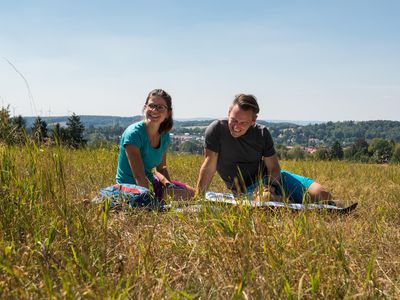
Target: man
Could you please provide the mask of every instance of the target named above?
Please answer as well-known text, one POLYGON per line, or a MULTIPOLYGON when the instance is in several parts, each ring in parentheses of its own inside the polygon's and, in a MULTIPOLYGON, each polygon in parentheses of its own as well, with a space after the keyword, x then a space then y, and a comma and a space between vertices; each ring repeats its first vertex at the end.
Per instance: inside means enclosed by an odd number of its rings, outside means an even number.
POLYGON ((331 195, 318 183, 309 178, 300 176, 281 169, 278 160, 271 135, 266 127, 256 123, 259 108, 256 98, 252 95, 241 94, 236 96, 228 111, 228 119, 217 120, 210 124, 206 130, 205 139, 205 158, 200 170, 196 191, 197 195, 203 195, 208 188, 215 173, 218 172, 228 188, 235 194, 245 193, 261 200, 280 200, 282 196, 288 198, 290 202, 302 203, 304 199, 315 201, 327 200, 331 199, 331 195))

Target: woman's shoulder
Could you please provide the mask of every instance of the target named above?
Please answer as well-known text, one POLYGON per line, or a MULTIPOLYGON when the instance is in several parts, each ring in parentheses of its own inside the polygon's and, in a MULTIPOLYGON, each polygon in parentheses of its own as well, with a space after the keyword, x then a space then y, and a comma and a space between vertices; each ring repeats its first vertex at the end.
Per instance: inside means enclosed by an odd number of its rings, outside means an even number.
POLYGON ((142 135, 146 132, 145 130, 144 121, 139 121, 128 126, 125 130, 122 135, 124 136, 137 135, 142 135))
POLYGON ((143 120, 138 122, 137 122, 130 125, 125 129, 125 132, 129 132, 141 130, 145 130, 144 122, 143 120))
POLYGON ((162 133, 161 136, 161 140, 165 143, 170 143, 171 137, 171 136, 170 132, 164 132, 166 133, 162 133))

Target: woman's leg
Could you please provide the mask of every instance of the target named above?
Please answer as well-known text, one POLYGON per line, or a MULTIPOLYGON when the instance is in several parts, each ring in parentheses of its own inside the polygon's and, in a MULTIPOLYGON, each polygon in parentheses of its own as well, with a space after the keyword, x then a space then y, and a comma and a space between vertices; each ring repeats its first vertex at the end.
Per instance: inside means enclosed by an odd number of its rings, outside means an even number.
POLYGON ((167 196, 172 198, 175 200, 189 200, 194 197, 195 193, 195 189, 183 183, 178 181, 172 180, 171 182, 173 185, 169 187, 165 188, 164 198, 165 197, 167 196))

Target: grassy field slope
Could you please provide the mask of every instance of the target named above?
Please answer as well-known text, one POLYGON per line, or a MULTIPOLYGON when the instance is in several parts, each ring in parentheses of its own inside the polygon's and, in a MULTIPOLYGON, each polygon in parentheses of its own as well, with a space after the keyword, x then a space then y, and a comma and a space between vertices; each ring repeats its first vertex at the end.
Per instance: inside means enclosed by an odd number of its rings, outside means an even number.
MULTIPOLYGON (((114 183, 117 160, 117 150, 74 150, 35 147, 9 148, 2 146, 0 152, 0 298, 122 298, 173 298, 177 299, 208 298, 258 299, 265 298, 400 298, 400 166, 355 164, 340 162, 282 162, 283 168, 315 179, 328 187, 338 199, 358 200, 360 206, 350 215, 342 216, 323 213, 279 211, 273 212, 240 208, 228 208, 216 211, 206 207, 198 213, 128 211, 116 213, 108 210, 102 205, 93 205, 82 200, 92 198, 98 189, 114 183)), ((195 186, 202 157, 194 156, 172 156, 168 159, 172 177, 195 186)), ((216 191, 225 190, 221 181, 216 175, 211 189, 216 191)))

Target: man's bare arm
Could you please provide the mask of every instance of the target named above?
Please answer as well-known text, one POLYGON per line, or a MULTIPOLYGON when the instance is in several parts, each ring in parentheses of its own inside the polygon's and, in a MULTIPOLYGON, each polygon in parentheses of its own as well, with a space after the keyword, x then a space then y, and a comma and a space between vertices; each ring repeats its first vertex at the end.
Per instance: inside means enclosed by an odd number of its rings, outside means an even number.
POLYGON ((218 153, 212 151, 208 149, 205 149, 205 158, 203 163, 200 169, 199 176, 197 183, 196 191, 196 195, 204 195, 205 192, 208 188, 217 169, 218 153))
POLYGON ((262 191, 256 190, 253 195, 254 199, 261 201, 281 201, 281 196, 277 196, 275 193, 275 189, 273 185, 275 183, 279 184, 280 180, 280 167, 277 155, 275 155, 268 157, 263 157, 263 160, 268 170, 269 181, 267 185, 264 186, 262 191))
POLYGON ((279 183, 281 178, 281 172, 280 174, 281 169, 279 163, 278 158, 276 154, 272 155, 274 156, 267 157, 263 157, 263 160, 266 166, 268 171, 268 175, 270 179, 270 184, 277 183, 279 183))

